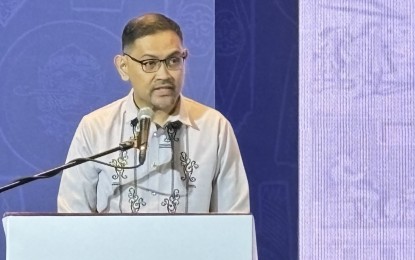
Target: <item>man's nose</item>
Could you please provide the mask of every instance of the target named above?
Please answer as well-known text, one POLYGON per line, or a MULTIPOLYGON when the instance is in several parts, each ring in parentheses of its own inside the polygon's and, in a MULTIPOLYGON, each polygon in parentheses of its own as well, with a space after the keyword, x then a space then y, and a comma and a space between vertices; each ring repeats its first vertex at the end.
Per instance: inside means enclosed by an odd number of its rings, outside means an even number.
POLYGON ((159 69, 156 73, 157 77, 160 78, 170 78, 172 77, 169 70, 168 69, 165 61, 162 61, 159 69))

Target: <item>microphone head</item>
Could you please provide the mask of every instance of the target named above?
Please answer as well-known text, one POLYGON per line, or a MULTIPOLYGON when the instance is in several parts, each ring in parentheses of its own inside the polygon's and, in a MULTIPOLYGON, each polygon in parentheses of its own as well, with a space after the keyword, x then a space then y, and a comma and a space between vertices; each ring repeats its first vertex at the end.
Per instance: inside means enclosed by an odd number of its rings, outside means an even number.
POLYGON ((143 107, 145 108, 141 108, 138 112, 138 117, 137 115, 138 120, 140 120, 144 118, 150 118, 150 120, 153 116, 154 112, 151 108, 147 107, 143 107))

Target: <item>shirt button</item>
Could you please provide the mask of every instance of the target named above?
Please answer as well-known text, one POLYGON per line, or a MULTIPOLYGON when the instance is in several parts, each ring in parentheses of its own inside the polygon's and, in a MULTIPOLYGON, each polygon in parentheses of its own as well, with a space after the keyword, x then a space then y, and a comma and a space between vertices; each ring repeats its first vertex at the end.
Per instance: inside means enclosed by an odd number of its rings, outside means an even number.
POLYGON ((152 195, 155 196, 156 196, 156 193, 155 192, 151 192, 152 195))
POLYGON ((153 168, 156 168, 157 166, 156 162, 153 162, 152 165, 153 168))
POLYGON ((154 132, 153 135, 155 138, 157 136, 157 132, 154 132))

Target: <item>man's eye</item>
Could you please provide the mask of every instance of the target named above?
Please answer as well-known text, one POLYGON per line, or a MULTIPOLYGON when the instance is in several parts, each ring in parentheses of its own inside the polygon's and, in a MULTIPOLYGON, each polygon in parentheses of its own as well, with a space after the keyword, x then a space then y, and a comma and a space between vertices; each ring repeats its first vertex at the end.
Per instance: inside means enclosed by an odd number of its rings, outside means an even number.
POLYGON ((176 65, 181 63, 181 59, 183 58, 177 57, 172 57, 168 59, 169 66, 170 65, 176 65))
POLYGON ((153 67, 157 65, 158 61, 156 60, 145 60, 147 61, 143 61, 142 64, 147 67, 153 67))

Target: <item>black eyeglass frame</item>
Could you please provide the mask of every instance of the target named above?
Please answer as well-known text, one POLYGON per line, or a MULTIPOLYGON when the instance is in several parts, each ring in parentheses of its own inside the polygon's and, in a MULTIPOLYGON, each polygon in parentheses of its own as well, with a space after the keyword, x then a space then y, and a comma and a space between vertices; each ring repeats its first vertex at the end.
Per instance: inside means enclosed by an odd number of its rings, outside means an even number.
POLYGON ((156 72, 160 69, 161 65, 161 63, 164 63, 167 69, 173 71, 181 70, 183 68, 183 64, 180 68, 174 69, 170 68, 167 62, 169 59, 174 58, 182 58, 184 64, 184 60, 187 58, 188 54, 187 50, 184 50, 180 55, 176 56, 173 55, 161 60, 159 59, 151 59, 139 60, 124 52, 123 51, 123 55, 127 56, 132 60, 140 64, 143 71, 147 73, 152 73, 156 72), (159 65, 158 65, 154 71, 147 71, 144 69, 145 63, 148 61, 157 61, 159 65))

